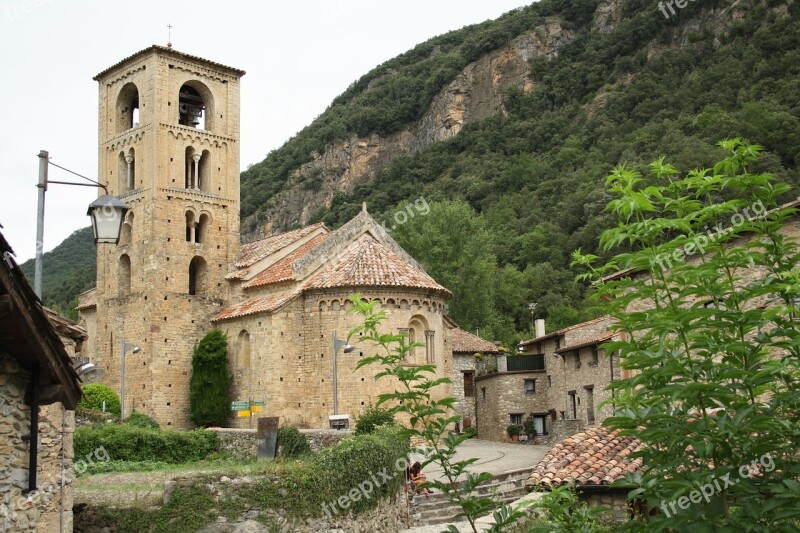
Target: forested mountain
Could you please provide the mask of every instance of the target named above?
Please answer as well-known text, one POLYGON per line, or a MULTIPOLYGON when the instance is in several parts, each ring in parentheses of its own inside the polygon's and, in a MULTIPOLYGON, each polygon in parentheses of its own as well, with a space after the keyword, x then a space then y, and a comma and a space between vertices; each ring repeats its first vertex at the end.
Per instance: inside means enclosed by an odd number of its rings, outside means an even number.
POLYGON ((795 1, 697 1, 666 17, 651 0, 544 0, 491 21, 439 36, 382 65, 358 80, 306 129, 242 174, 242 216, 251 235, 321 220, 334 227, 354 216, 363 200, 392 230, 393 236, 439 280, 455 292, 449 313, 464 327, 507 342, 530 334, 530 302, 552 330, 600 311, 586 308, 584 287, 574 285, 567 261, 575 248, 596 252, 598 236, 610 222, 603 209, 608 199, 603 190, 603 180, 612 167, 623 162, 647 173, 645 165, 662 154, 682 171, 710 165, 721 158, 716 141, 737 135, 767 148, 759 168, 794 184, 800 182, 797 160, 800 149, 800 9, 795 1), (430 214, 423 214, 413 206, 425 201, 430 214), (519 61, 525 62, 524 76, 519 76, 519 61))
MULTIPOLYGON (((74 308, 77 304, 77 295, 95 286, 96 272, 96 251, 91 226, 76 231, 51 251, 44 253, 42 263, 42 301, 49 307, 66 317, 74 319, 78 317, 74 308)), ((31 259, 20 265, 32 287, 34 280, 34 259, 31 259)))
POLYGON ((698 0, 666 16, 653 0, 543 0, 490 21, 438 36, 381 65, 357 80, 310 125, 242 174, 241 209, 245 240, 315 221, 336 227, 355 215, 362 201, 429 273, 454 292, 449 314, 463 327, 509 343, 531 333, 529 303, 536 303, 536 315, 548 319, 548 331, 600 312, 587 307, 585 287, 575 284, 567 263, 572 249, 596 252, 598 236, 610 222, 603 209, 609 199, 603 190, 604 178, 614 165, 625 163, 646 173, 646 164, 662 155, 682 171, 711 164, 723 157, 715 142, 735 135, 766 147, 757 170, 774 172, 783 182, 800 183, 800 9, 795 0, 698 0))

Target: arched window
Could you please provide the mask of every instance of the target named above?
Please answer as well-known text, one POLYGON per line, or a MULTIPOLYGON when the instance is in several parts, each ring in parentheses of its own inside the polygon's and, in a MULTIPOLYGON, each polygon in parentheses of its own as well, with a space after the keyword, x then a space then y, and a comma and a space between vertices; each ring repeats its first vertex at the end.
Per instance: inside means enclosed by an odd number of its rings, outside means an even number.
POLYGON ((202 257, 196 256, 191 261, 189 267, 189 295, 202 295, 206 289, 206 281, 207 267, 206 262, 202 257))
POLYGON ((195 229, 195 243, 204 243, 207 239, 209 223, 209 216, 206 214, 201 214, 195 229))
POLYGON ((127 190, 135 190, 135 152, 134 148, 131 148, 126 156, 127 170, 127 190))
POLYGON ((117 98, 116 109, 116 133, 121 133, 138 125, 139 117, 139 93, 135 84, 131 83, 127 83, 121 90, 117 98))
POLYGON ((130 293, 131 281, 131 262, 129 257, 126 253, 120 256, 119 263, 119 296, 125 296, 130 293))
POLYGON ((118 188, 120 193, 122 193, 133 190, 135 187, 135 150, 131 148, 126 152, 120 152, 118 159, 118 188))
POLYGON ((431 348, 429 344, 430 338, 427 321, 422 315, 415 315, 410 320, 408 329, 409 339, 409 343, 423 343, 425 346, 418 346, 411 349, 407 358, 407 362, 411 364, 422 364, 431 363, 431 348))
POLYGON ((246 330, 242 330, 239 334, 239 346, 237 362, 237 368, 250 368, 251 362, 251 356, 250 335, 246 330))
POLYGON ((186 126, 211 131, 213 124, 213 100, 210 89, 195 79, 184 84, 179 90, 178 107, 178 124, 186 126))
POLYGON ((190 243, 195 242, 195 233, 196 227, 195 214, 191 211, 187 211, 185 216, 186 220, 186 235, 185 240, 190 243))

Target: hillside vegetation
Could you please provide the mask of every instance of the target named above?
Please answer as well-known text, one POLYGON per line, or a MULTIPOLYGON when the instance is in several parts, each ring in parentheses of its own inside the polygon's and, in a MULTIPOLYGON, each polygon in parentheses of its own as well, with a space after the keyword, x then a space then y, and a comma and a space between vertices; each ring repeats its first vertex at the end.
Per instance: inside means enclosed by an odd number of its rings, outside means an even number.
MULTIPOLYGON (((76 231, 51 251, 43 254, 42 297, 44 304, 65 317, 77 319, 77 312, 74 308, 77 304, 77 295, 95 286, 96 274, 96 251, 91 226, 76 231)), ((19 265, 33 287, 34 278, 34 258, 19 265)))
MULTIPOLYGON (((766 147, 756 171, 775 173, 782 182, 800 183, 800 9, 795 0, 707 0, 692 2, 667 20, 651 0, 543 0, 489 21, 438 36, 371 70, 335 99, 322 115, 282 146, 241 174, 241 218, 256 221, 275 206, 272 198, 292 187, 309 187, 289 180, 299 167, 351 135, 388 135, 419 121, 437 95, 473 61, 508 45, 513 39, 555 21, 571 37, 550 60, 540 56, 530 61, 530 90, 508 90, 504 95, 504 112, 466 125, 451 139, 391 158, 370 181, 338 194, 310 219, 335 228, 356 214, 364 200, 377 220, 384 221, 394 237, 437 279, 454 292, 449 312, 458 324, 485 337, 511 343, 530 334, 531 315, 527 304, 536 303, 536 316, 548 319, 548 331, 601 313, 586 304, 586 287, 575 284, 567 263, 574 248, 596 254, 599 234, 613 222, 603 210, 609 199, 602 189, 603 180, 614 165, 624 163, 643 172, 647 163, 663 155, 683 171, 709 166, 724 156, 715 143, 725 137, 739 137, 766 147), (400 209, 407 209, 407 222, 398 225, 400 209), (421 201, 430 208, 423 215, 421 201)), ((58 296, 60 303, 89 286, 90 270, 77 270, 73 293, 58 296)), ((65 281, 50 281, 47 267, 46 302, 49 287, 65 288, 65 281)))
POLYGON ((506 93, 506 113, 469 125, 449 141, 437 143, 417 153, 394 158, 371 183, 356 187, 352 194, 337 193, 331 205, 313 217, 335 227, 352 217, 366 200, 371 212, 391 221, 398 204, 423 197, 432 206, 429 216, 416 216, 393 231, 394 237, 455 293, 449 312, 462 327, 510 342, 531 333, 528 303, 537 302, 537 316, 549 318, 548 330, 600 312, 586 308, 584 287, 574 285, 567 265, 572 249, 596 253, 598 236, 611 222, 603 210, 608 200, 601 185, 612 166, 622 163, 641 169, 662 154, 685 170, 709 166, 723 155, 714 144, 722 138, 739 136, 768 150, 757 170, 775 172, 783 182, 799 183, 800 128, 800 10, 795 2, 694 2, 667 21, 651 1, 621 2, 621 21, 605 34, 591 30, 595 2, 587 0, 552 2, 545 0, 494 21, 438 37, 375 69, 338 98, 323 116, 243 175, 243 215, 281 188, 287 174, 302 161, 310 149, 319 150, 331 123, 348 132, 383 131, 398 123, 377 118, 372 123, 356 120, 370 112, 357 102, 372 102, 377 110, 387 108, 411 121, 429 99, 412 74, 424 71, 432 61, 444 61, 443 52, 430 56, 430 50, 446 44, 447 57, 464 57, 464 51, 474 49, 475 35, 485 36, 486 50, 503 43, 488 37, 502 35, 504 40, 555 13, 577 34, 555 60, 535 59, 531 65, 532 91, 506 93), (401 111, 403 98, 392 99, 392 91, 416 93, 415 111, 401 111))

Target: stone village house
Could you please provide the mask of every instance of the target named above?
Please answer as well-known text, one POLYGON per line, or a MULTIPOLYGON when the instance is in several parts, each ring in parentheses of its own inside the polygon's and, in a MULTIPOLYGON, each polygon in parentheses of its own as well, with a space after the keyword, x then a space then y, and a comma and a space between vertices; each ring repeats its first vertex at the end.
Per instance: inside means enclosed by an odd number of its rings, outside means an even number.
MULTIPOLYGON (((81 295, 78 308, 89 337, 85 354, 105 372, 107 384, 119 391, 123 345, 134 343, 142 349, 126 358, 125 409, 148 413, 164 427, 190 428, 188 395, 192 350, 209 329, 219 327, 228 335, 234 399, 266 402, 260 416, 279 416, 282 423, 307 428, 326 428, 333 413, 333 332, 341 339, 361 320, 349 312, 348 296, 357 292, 390 313, 385 327, 424 344, 409 356, 408 364, 434 363, 437 378, 454 375, 452 347, 459 345, 459 332, 445 316, 445 304, 452 294, 429 276, 364 210, 335 232, 319 224, 241 244, 239 232, 239 83, 245 72, 165 47, 152 46, 120 61, 94 77, 99 87, 99 176, 109 184, 109 192, 129 204, 119 245, 97 249, 97 287, 81 295)), ((394 390, 389 380, 374 381, 375 367, 356 370, 357 361, 368 353, 354 338, 355 351, 337 354, 338 414, 355 416, 381 393, 394 390)), ((247 427, 252 420, 231 418, 230 426, 247 427)), ((451 396, 450 385, 437 387, 436 395, 451 396)), ((462 404, 464 416, 472 412, 466 399, 462 404)))
POLYGON ((610 405, 598 409, 598 404, 611 396, 606 387, 620 375, 617 353, 608 355, 600 346, 614 336, 609 330, 614 321, 609 316, 605 316, 546 334, 541 320, 536 338, 519 343, 519 354, 497 356, 497 369, 475 377, 478 437, 490 440, 508 441, 506 429, 510 424, 521 425, 529 415, 533 414, 537 432, 545 442, 554 442, 575 433, 585 426, 599 424, 613 411, 610 405))
POLYGON ((29 531, 33 529, 41 532, 72 531, 72 482, 74 410, 81 396, 78 377, 68 353, 79 347, 83 337, 82 331, 63 319, 51 318, 52 313, 42 306, 13 257, 13 251, 4 237, 0 234, 0 379, 0 524, 1 531, 29 531))

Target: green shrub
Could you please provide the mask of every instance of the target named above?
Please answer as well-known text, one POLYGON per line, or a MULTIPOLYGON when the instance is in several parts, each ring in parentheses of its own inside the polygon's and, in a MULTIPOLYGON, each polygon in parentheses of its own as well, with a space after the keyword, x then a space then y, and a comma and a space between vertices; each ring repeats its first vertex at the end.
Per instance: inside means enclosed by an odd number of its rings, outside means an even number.
POLYGON ((105 402, 105 410, 114 414, 119 415, 121 411, 121 406, 119 398, 115 391, 108 386, 103 384, 98 383, 83 385, 81 388, 83 396, 79 403, 79 407, 100 411, 103 409, 103 402, 105 402))
POLYGON ((126 424, 99 424, 78 428, 74 433, 74 447, 75 457, 86 457, 102 447, 112 461, 157 461, 169 463, 179 463, 202 459, 217 450, 217 438, 216 433, 204 430, 196 430, 187 432, 144 428, 126 424))
POLYGON ((477 434, 477 430, 474 426, 470 426, 470 427, 465 428, 463 432, 467 437, 468 438, 474 438, 477 434))
POLYGON ((398 460, 405 457, 408 451, 408 443, 398 428, 385 428, 371 434, 354 436, 303 461, 275 464, 278 476, 239 490, 240 499, 255 507, 268 508, 283 508, 291 518, 303 518, 323 515, 323 504, 335 501, 367 481, 372 483, 370 496, 356 501, 352 498, 348 509, 339 509, 334 512, 351 512, 358 513, 377 506, 380 499, 396 494, 403 480, 405 462, 401 461, 398 468, 398 460), (388 481, 379 475, 382 471, 392 477, 388 481), (287 492, 292 498, 284 497, 287 492))
POLYGON ((231 377, 228 367, 228 357, 227 336, 220 329, 213 329, 200 342, 195 349, 192 358, 192 374, 190 380, 190 416, 192 421, 199 426, 203 427, 216 426, 223 426, 230 414, 230 397, 229 393, 231 377))
POLYGON ((279 427, 277 439, 277 444, 280 451, 280 455, 284 457, 294 458, 303 456, 311 453, 310 445, 302 433, 296 428, 292 426, 279 427))
POLYGON ((124 423, 133 426, 142 428, 155 429, 159 429, 160 425, 154 420, 145 414, 134 411, 128 415, 124 421, 124 423))
POLYGON ((362 413, 356 420, 355 431, 355 435, 367 434, 371 433, 382 427, 395 425, 393 413, 391 411, 372 404, 369 404, 362 413))

